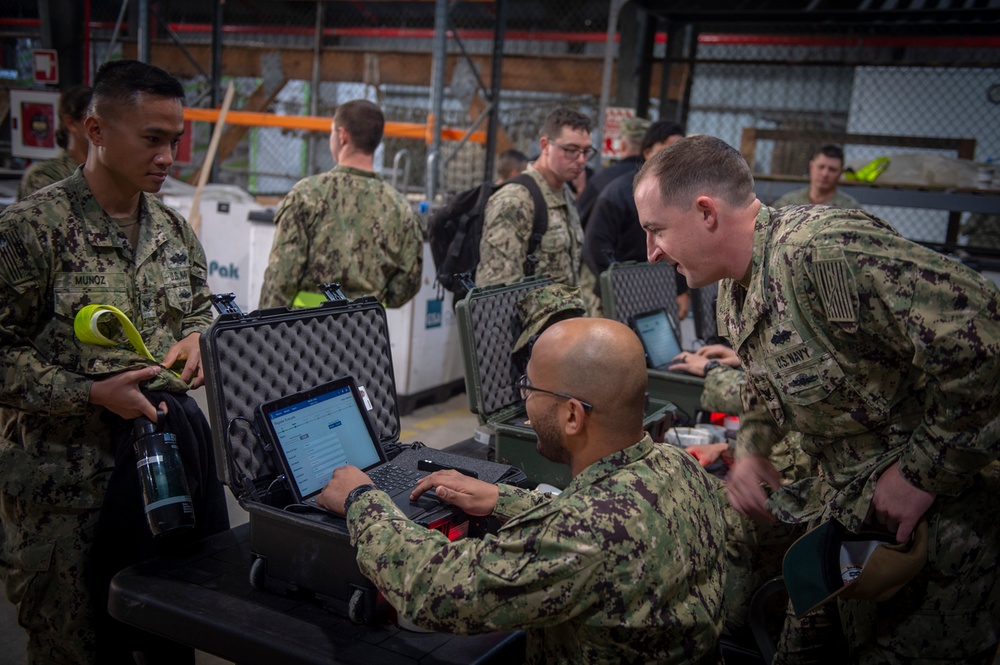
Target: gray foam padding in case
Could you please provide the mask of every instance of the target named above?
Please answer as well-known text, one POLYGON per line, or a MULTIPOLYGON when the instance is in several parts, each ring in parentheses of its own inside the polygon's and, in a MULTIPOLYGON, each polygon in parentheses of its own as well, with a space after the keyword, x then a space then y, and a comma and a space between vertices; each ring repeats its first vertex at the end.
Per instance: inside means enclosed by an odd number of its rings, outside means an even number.
POLYGON ((605 311, 613 311, 613 318, 628 325, 632 317, 661 308, 665 308, 677 339, 681 340, 676 294, 676 276, 674 267, 664 263, 627 262, 612 264, 605 273, 610 280, 610 293, 602 287, 602 294, 606 304, 605 311))
POLYGON ((374 407, 370 414, 383 442, 397 439, 400 430, 386 320, 380 305, 365 308, 331 309, 308 314, 295 313, 283 318, 244 319, 230 324, 216 322, 217 330, 209 330, 212 370, 206 375, 206 383, 217 399, 209 401, 213 437, 217 450, 228 430, 233 458, 230 463, 240 475, 256 479, 280 472, 273 451, 265 451, 245 424, 231 422, 238 416, 253 421, 256 409, 262 403, 348 375, 354 376, 359 386, 364 387, 374 407))
POLYGON ((529 284, 519 288, 509 288, 481 294, 472 293, 469 302, 469 313, 484 416, 492 414, 520 401, 515 385, 518 373, 511 356, 514 343, 520 335, 522 329, 516 305, 526 294, 551 282, 547 281, 529 284))

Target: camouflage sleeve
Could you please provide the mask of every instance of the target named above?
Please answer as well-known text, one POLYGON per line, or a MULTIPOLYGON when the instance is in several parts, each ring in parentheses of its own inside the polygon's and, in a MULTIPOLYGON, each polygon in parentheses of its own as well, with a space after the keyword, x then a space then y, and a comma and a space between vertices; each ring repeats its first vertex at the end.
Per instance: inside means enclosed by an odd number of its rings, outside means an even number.
POLYGON ((263 278, 259 303, 260 308, 291 306, 295 296, 301 289, 301 283, 308 265, 311 234, 309 230, 314 211, 297 186, 293 188, 283 200, 275 214, 276 232, 274 236, 266 270, 263 278))
POLYGON ((754 455, 769 457, 771 450, 785 434, 776 422, 763 401, 754 390, 748 388, 741 391, 743 407, 740 416, 740 427, 737 437, 734 454, 738 458, 748 455, 754 455))
POLYGON ((423 270, 423 235, 418 217, 404 201, 400 208, 401 221, 398 227, 401 231, 398 237, 392 239, 391 245, 396 272, 388 279, 383 298, 385 305, 391 308, 400 307, 415 297, 420 288, 423 270))
POLYGON ((731 414, 737 414, 742 411, 741 388, 746 382, 745 374, 740 369, 725 367, 721 367, 708 373, 705 378, 701 399, 702 407, 709 410, 731 414))
MULTIPOLYGON (((835 335, 840 328, 827 322, 823 300, 817 294, 822 263, 846 261, 860 303, 859 324, 851 338, 868 358, 879 358, 883 364, 866 363, 867 370, 876 375, 887 366, 900 376, 901 385, 893 385, 886 379, 862 375, 854 378, 878 385, 883 394, 876 397, 891 405, 894 391, 920 389, 925 398, 920 419, 898 461, 901 472, 911 484, 930 492, 954 496, 969 486, 977 472, 1000 454, 1000 439, 996 435, 1000 422, 1000 292, 995 285, 966 267, 931 250, 917 246, 894 233, 883 231, 863 220, 851 232, 852 242, 842 250, 844 231, 840 231, 831 248, 817 248, 800 264, 807 274, 796 279, 796 297, 802 309, 812 318, 813 330, 832 330, 835 335), (810 289, 807 280, 816 280, 810 289)), ((835 345, 839 338, 826 342, 835 345)))
POLYGON ((55 416, 80 415, 87 409, 91 384, 89 379, 47 361, 31 342, 35 333, 44 323, 42 318, 51 307, 44 302, 47 285, 51 277, 47 268, 38 258, 48 255, 43 242, 32 229, 15 218, 0 218, 0 346, 4 351, 0 356, 0 404, 22 411, 55 416))
POLYGON ((504 521, 509 520, 534 507, 543 504, 551 499, 550 495, 501 483, 498 484, 499 492, 497 504, 492 514, 504 521))
POLYGON ((510 184, 500 189, 490 198, 485 209, 480 251, 480 262, 476 271, 475 280, 478 286, 516 282, 524 276, 524 265, 533 222, 533 203, 528 189, 521 184, 510 184))
POLYGON ((191 263, 191 285, 193 293, 193 299, 191 311, 182 318, 180 340, 194 333, 203 333, 213 322, 213 307, 211 301, 211 290, 208 284, 208 261, 203 247, 193 230, 187 223, 182 221, 186 243, 190 249, 191 263))
POLYGON ((579 515, 567 516, 560 511, 524 517, 507 525, 495 536, 450 542, 444 534, 421 527, 403 517, 386 494, 371 491, 351 507, 349 519, 352 542, 358 547, 358 566, 403 616, 425 629, 466 634, 526 628, 558 615, 560 621, 571 619, 590 604, 589 599, 599 588, 603 557, 601 549, 591 544, 602 540, 591 532, 588 520, 579 515))

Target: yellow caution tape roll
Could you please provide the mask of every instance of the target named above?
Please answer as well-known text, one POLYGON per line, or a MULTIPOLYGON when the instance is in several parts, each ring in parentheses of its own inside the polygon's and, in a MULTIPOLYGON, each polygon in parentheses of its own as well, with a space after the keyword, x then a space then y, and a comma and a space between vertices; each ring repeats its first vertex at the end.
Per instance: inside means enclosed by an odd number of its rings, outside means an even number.
POLYGON ((148 359, 157 362, 150 353, 144 343, 140 334, 128 317, 118 309, 109 305, 89 305, 82 308, 74 318, 74 331, 78 339, 83 342, 108 347, 120 346, 122 342, 109 339, 100 329, 101 319, 107 315, 113 316, 119 323, 129 343, 139 354, 148 359))

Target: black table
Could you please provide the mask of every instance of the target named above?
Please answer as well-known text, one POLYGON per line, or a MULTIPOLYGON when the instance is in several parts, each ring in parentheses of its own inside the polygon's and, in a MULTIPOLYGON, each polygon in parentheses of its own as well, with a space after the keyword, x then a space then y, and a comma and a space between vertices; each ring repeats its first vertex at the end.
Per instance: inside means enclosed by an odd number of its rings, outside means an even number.
POLYGON ((125 569, 116 575, 110 587, 109 612, 115 619, 243 665, 285 663, 323 664, 344 663, 367 665, 422 664, 519 663, 524 661, 524 636, 522 632, 500 633, 466 637, 439 633, 419 633, 403 630, 388 622, 372 625, 357 625, 313 602, 286 598, 251 588, 250 579, 249 525, 245 524, 202 541, 195 550, 183 557, 154 559, 125 569))

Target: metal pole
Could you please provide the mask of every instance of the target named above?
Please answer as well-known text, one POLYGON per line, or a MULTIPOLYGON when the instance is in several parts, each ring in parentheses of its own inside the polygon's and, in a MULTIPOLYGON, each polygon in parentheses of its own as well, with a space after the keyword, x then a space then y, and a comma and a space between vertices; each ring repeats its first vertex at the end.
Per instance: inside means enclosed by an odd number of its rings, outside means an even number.
POLYGON ((431 149, 428 154, 425 192, 428 205, 432 205, 437 190, 439 155, 441 147, 441 135, 443 108, 444 84, 444 78, 447 50, 448 0, 436 0, 435 15, 435 33, 433 45, 433 64, 431 84, 431 110, 434 120, 431 149))
MULTIPOLYGON (((220 94, 222 63, 222 33, 224 0, 215 0, 215 9, 212 26, 212 42, 211 87, 210 103, 212 108, 218 108, 220 101, 220 94)), ((218 182, 218 163, 213 159, 210 172, 210 181, 218 182)))
POLYGON ((497 0, 495 8, 496 14, 496 20, 492 58, 489 121, 487 127, 487 139, 484 172, 484 181, 493 181, 493 176, 499 118, 499 103, 501 91, 501 87, 503 52, 507 7, 507 0, 497 0))
MULTIPOLYGON (((325 3, 318 1, 315 3, 316 9, 316 15, 313 50, 313 56, 309 113, 313 116, 318 116, 321 75, 321 59, 323 26, 325 22, 325 3)), ((307 146, 307 162, 309 171, 306 175, 311 175, 317 171, 317 137, 315 132, 309 132, 307 146)))
POLYGON ((600 155, 603 149, 604 138, 603 133, 603 124, 606 111, 609 105, 611 80, 613 72, 614 62, 615 36, 620 12, 627 0, 612 0, 610 5, 603 67, 602 84, 598 116, 595 120, 596 129, 595 136, 595 144, 598 151, 595 156, 596 168, 600 168, 600 155))
POLYGON ((138 53, 138 59, 142 62, 149 63, 150 59, 150 37, 149 33, 150 25, 148 0, 138 0, 138 25, 137 29, 138 53))

